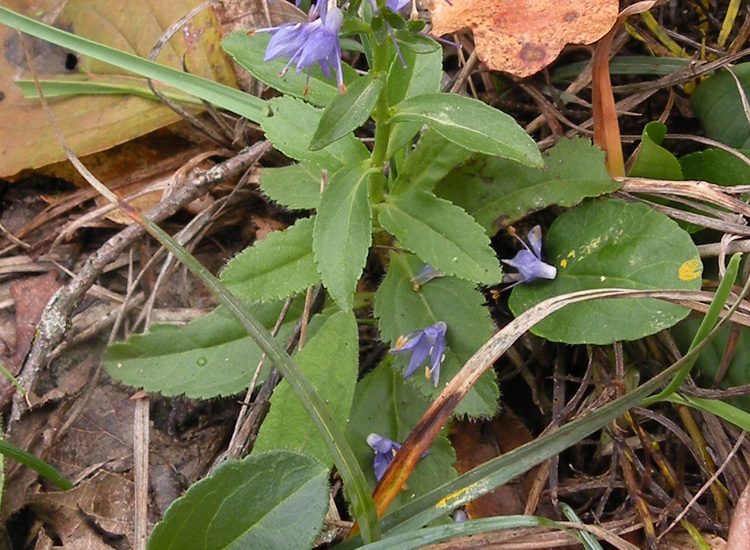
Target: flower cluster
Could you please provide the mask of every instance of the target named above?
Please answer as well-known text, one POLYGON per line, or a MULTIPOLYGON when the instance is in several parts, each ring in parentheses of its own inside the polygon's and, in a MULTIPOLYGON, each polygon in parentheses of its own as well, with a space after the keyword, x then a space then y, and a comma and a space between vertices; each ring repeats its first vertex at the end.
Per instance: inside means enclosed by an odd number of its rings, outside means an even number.
POLYGON ((512 273, 504 275, 504 282, 508 282, 513 283, 507 288, 510 288, 518 284, 529 283, 539 279, 555 279, 557 272, 557 268, 542 261, 542 249, 541 228, 537 225, 530 230, 527 235, 528 245, 522 240, 516 236, 516 237, 525 249, 518 252, 515 257, 509 260, 502 260, 502 262, 516 269, 519 273, 512 273))
POLYGON ((272 34, 272 38, 267 48, 264 60, 267 61, 288 56, 289 61, 281 73, 281 77, 287 72, 291 65, 295 65, 297 74, 307 69, 309 79, 311 67, 317 62, 326 77, 332 78, 331 70, 335 69, 339 90, 344 94, 346 90, 343 80, 341 52, 339 34, 343 21, 343 13, 336 5, 328 9, 328 0, 321 0, 311 8, 308 23, 286 23, 279 26, 259 29, 255 32, 267 32, 272 34))

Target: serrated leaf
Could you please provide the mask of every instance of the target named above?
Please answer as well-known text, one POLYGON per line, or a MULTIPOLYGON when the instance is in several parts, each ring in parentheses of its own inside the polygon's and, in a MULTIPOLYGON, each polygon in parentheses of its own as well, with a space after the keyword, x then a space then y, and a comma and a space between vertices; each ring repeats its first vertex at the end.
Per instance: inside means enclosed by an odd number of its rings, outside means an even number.
POLYGON ((201 550, 281 549, 309 549, 321 527, 328 504, 328 470, 313 459, 287 450, 252 455, 241 461, 227 461, 214 471, 211 476, 196 483, 169 507, 162 521, 155 526, 148 543, 148 550, 186 549, 201 550))
POLYGON ((611 179, 604 165, 604 153, 587 139, 574 138, 562 140, 547 151, 546 158, 547 166, 543 169, 532 169, 504 159, 489 157, 478 157, 445 177, 436 187, 436 194, 464 208, 491 235, 497 232, 497 222, 511 223, 530 213, 554 204, 573 206, 585 198, 616 191, 621 185, 611 179))
MULTIPOLYGON (((482 295, 471 283, 449 276, 433 279, 415 291, 413 279, 425 265, 419 258, 407 253, 391 252, 388 273, 375 294, 374 313, 377 318, 382 339, 393 347, 400 336, 443 320, 447 325, 445 359, 441 367, 440 384, 436 389, 433 382, 420 375, 419 370, 407 379, 408 383, 416 386, 420 392, 431 400, 435 399, 442 388, 460 369, 464 364, 492 335, 492 323, 482 295)), ((492 417, 496 411, 499 394, 493 370, 485 374, 459 405, 456 414, 461 415, 492 417)), ((400 373, 408 362, 408 357, 400 356, 395 363, 400 373)))
POLYGON ((263 167, 260 178, 260 188, 269 199, 287 208, 294 210, 304 210, 317 208, 321 193, 321 182, 322 168, 313 162, 302 162, 297 164, 276 168, 263 167))
MULTIPOLYGON (((704 128, 707 137, 714 139, 731 147, 745 149, 750 148, 750 128, 744 110, 740 94, 735 79, 724 70, 718 72, 699 85, 691 97, 690 105, 696 117, 704 128)), ((742 63, 730 68, 739 80, 746 96, 750 94, 750 63, 742 63)))
MULTIPOLYGON (((267 33, 258 33, 248 36, 247 31, 238 31, 227 36, 222 42, 222 48, 244 68, 256 78, 268 86, 276 89, 287 95, 305 100, 317 106, 325 106, 338 97, 339 93, 335 80, 326 77, 322 72, 317 64, 311 67, 308 81, 308 73, 297 74, 295 70, 287 71, 284 76, 280 76, 288 62, 288 58, 281 58, 268 61, 264 60, 265 54, 271 35, 267 33)), ((360 78, 354 69, 343 63, 344 83, 350 87, 360 78)))
MULTIPOLYGON (((430 404, 412 385, 405 383, 400 373, 394 370, 392 357, 386 357, 380 365, 357 384, 351 416, 346 437, 373 489, 376 481, 373 469, 374 453, 365 441, 372 432, 402 444, 430 404)), ((453 466, 456 459, 455 453, 444 429, 430 448, 430 454, 419 461, 408 482, 408 490, 400 493, 389 510, 396 510, 413 499, 429 492, 435 486, 456 478, 457 474, 453 466)))
POLYGON ((313 256, 312 241, 314 218, 299 219, 294 225, 282 231, 271 232, 267 237, 247 248, 229 262, 219 277, 236 296, 248 302, 277 300, 289 297, 317 283, 320 278, 313 256))
MULTIPOLYGON (((126 342, 113 344, 108 348, 103 367, 110 377, 126 385, 167 396, 185 395, 191 398, 207 399, 219 396, 234 395, 247 388, 262 356, 261 350, 227 311, 220 308, 182 327, 173 325, 152 325, 148 334, 131 336, 126 342)), ((263 304, 253 306, 253 311, 266 327, 273 327, 281 309, 281 304, 263 304)), ((292 330, 299 312, 297 307, 297 315, 289 314, 279 333, 279 339, 286 339, 292 330)), ((261 373, 260 381, 264 380, 268 371, 267 366, 261 373)))
POLYGON ((401 195, 387 195, 385 202, 376 206, 381 225, 398 239, 407 248, 418 255, 433 267, 449 275, 454 275, 477 283, 492 284, 500 282, 502 278, 502 271, 488 238, 481 227, 461 208, 430 193, 419 191, 412 191, 401 195))
POLYGON ((628 175, 632 177, 639 177, 669 180, 682 180, 683 176, 680 164, 676 157, 662 146, 667 130, 666 124, 656 121, 647 123, 642 133, 641 147, 635 162, 628 175))
POLYGON ((371 173, 368 163, 347 165, 333 175, 323 193, 316 218, 313 235, 313 252, 325 287, 342 310, 348 310, 352 308, 353 293, 364 267, 372 236, 372 225, 368 183, 371 173))
MULTIPOLYGON (((358 374, 358 333, 356 320, 352 311, 337 313, 328 318, 298 354, 295 359, 301 370, 327 404, 332 415, 343 431, 348 421, 358 374)), ((329 468, 334 462, 325 444, 299 400, 289 386, 283 380, 271 398, 271 409, 260 429, 254 448, 254 452, 279 449, 293 450, 314 458, 329 468)))
MULTIPOLYGON (((681 169, 686 180, 698 180, 726 186, 746 184, 750 181, 750 167, 743 160, 728 152, 720 149, 708 149, 703 151, 692 153, 680 158, 681 169)), ((738 151, 746 156, 750 156, 750 150, 746 149, 738 151)))
POLYGON ((510 116, 478 100, 454 94, 435 93, 413 97, 398 104, 391 109, 391 122, 416 121, 426 124, 449 140, 469 150, 514 160, 528 166, 541 167, 543 162, 536 144, 510 116))
POLYGON ((353 135, 348 135, 319 151, 312 151, 308 148, 314 132, 320 122, 322 111, 300 100, 285 96, 269 101, 262 117, 261 125, 267 137, 279 151, 291 158, 313 162, 331 171, 369 158, 369 150, 353 135))
MULTIPOLYGON (((579 290, 603 288, 622 288, 652 290, 698 290, 701 285, 702 265, 696 248, 688 234, 668 217, 642 204, 629 204, 615 199, 584 204, 562 215, 550 227, 545 248, 549 263, 558 266, 558 275, 554 281, 516 286, 508 303, 516 316, 547 298, 579 290)), ((688 308, 663 301, 643 298, 602 300, 571 305, 551 315, 533 327, 532 332, 547 339, 572 344, 607 344, 617 341, 638 339, 674 325, 689 313, 688 308)))
POLYGON ((383 79, 370 76, 359 79, 349 87, 346 93, 340 95, 330 103, 323 113, 320 122, 310 143, 309 148, 314 151, 321 149, 341 138, 358 128, 368 120, 382 89, 384 85, 383 79))
MULTIPOLYGON (((401 50, 407 67, 404 67, 399 58, 395 56, 390 66, 387 83, 389 105, 393 106, 407 98, 439 92, 443 73, 442 66, 442 48, 433 52, 421 54, 408 50, 401 50)), ((391 133, 386 158, 391 158, 395 152, 411 142, 422 126, 422 122, 405 122, 392 125, 391 133)))
POLYGON ((454 144, 433 130, 428 130, 421 137, 416 149, 408 155, 396 179, 391 186, 391 192, 395 195, 414 188, 424 191, 431 191, 435 185, 457 166, 470 158, 472 152, 454 144))

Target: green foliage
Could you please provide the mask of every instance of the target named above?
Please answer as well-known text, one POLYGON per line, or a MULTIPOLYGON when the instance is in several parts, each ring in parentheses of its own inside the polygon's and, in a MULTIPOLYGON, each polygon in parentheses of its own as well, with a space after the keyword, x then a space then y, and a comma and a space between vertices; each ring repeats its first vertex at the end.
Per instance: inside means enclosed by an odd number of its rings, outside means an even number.
POLYGON ((450 141, 469 150, 513 160, 532 167, 541 167, 543 163, 541 156, 535 143, 510 116, 480 101, 463 96, 434 93, 417 96, 403 101, 392 108, 391 122, 416 121, 426 124, 450 141))
POLYGON ((332 171, 344 166, 368 159, 368 152, 365 146, 351 134, 341 139, 318 151, 312 151, 308 148, 315 130, 319 125, 323 112, 302 101, 285 96, 269 101, 260 123, 267 137, 279 151, 294 159, 310 161, 332 171))
MULTIPOLYGON (((192 398, 208 399, 214 397, 236 394, 248 387, 263 352, 224 308, 217 310, 182 327, 173 325, 152 325, 148 334, 131 336, 126 342, 114 344, 108 348, 103 365, 110 377, 129 386, 168 396, 185 395, 192 398)), ((273 327, 281 309, 281 304, 263 304, 252 307, 258 318, 267 327, 273 327)), ((279 339, 283 340, 288 337, 296 321, 295 314, 289 314, 280 330, 279 339)), ((265 367, 259 379, 262 383, 267 374, 269 367, 265 367)))
POLYGON ((533 169, 502 158, 479 156, 453 171, 436 186, 436 194, 465 209, 492 236, 497 230, 497 222, 511 223, 530 213, 554 204, 562 206, 573 206, 585 198, 613 192, 621 186, 611 179, 604 165, 604 153, 586 138, 563 139, 547 151, 545 168, 533 169))
POLYGON ((274 231, 264 239, 255 243, 229 262, 221 274, 221 279, 236 296, 248 302, 278 300, 294 295, 319 282, 319 275, 313 258, 312 241, 314 218, 306 218, 297 221, 294 225, 282 231, 274 231))
MULTIPOLYGON (((327 319, 297 355, 295 359, 302 372, 310 381, 320 396, 328 403, 332 415, 342 431, 346 428, 358 375, 358 333, 353 311, 337 312, 327 319)), ((332 456, 300 402, 288 384, 282 381, 271 397, 271 408, 259 431, 253 452, 281 449, 293 450, 316 459, 329 468, 333 463, 332 456)))
POLYGON ((347 93, 338 95, 328 106, 321 117, 319 125, 311 141, 309 148, 314 151, 319 150, 350 133, 368 120, 382 89, 384 85, 383 79, 369 76, 358 79, 349 88, 347 93))
POLYGON ((669 180, 682 180, 683 176, 680 163, 674 155, 662 146, 667 130, 667 126, 656 120, 645 125, 642 135, 641 148, 635 163, 630 171, 629 176, 669 180))
POLYGON ((203 550, 236 550, 252 548, 283 549, 309 549, 321 526, 328 504, 328 474, 326 469, 314 459, 287 450, 252 455, 241 461, 228 461, 221 465, 208 477, 196 483, 181 497, 172 503, 161 522, 155 526, 148 543, 148 550, 188 549, 203 550))
MULTIPOLYGON (((402 443, 430 404, 412 384, 405 383, 402 374, 393 369, 393 359, 389 356, 357 385, 351 417, 346 436, 370 484, 374 489, 376 481, 373 469, 374 453, 366 441, 369 434, 374 433, 402 443)), ((401 492, 389 510, 394 510, 414 499, 429 492, 434 486, 456 478, 457 474, 453 466, 456 456, 444 430, 437 438, 430 449, 430 453, 419 462, 408 482, 408 490, 401 492)))
POLYGON ((314 163, 302 161, 303 162, 278 168, 263 168, 260 178, 260 187, 264 194, 273 201, 292 210, 303 210, 316 208, 319 202, 321 193, 321 182, 322 168, 314 163))
POLYGON ((501 282, 502 274, 498 261, 482 228, 462 209, 445 200, 423 191, 416 190, 400 195, 388 195, 384 203, 377 205, 378 219, 381 225, 398 239, 407 248, 417 254, 434 268, 446 273, 478 283, 492 284, 501 282))
MULTIPOLYGON (((685 179, 707 181, 711 183, 728 186, 746 184, 750 181, 750 166, 740 158, 726 151, 719 149, 709 149, 689 154, 680 158, 681 168, 685 179)), ((746 156, 750 155, 750 149, 737 151, 746 156)))
MULTIPOLYGON (((481 293, 477 291, 471 283, 449 276, 434 279, 415 290, 413 279, 425 264, 418 258, 407 253, 391 252, 388 274, 376 293, 374 311, 378 321, 382 339, 393 347, 400 336, 443 320, 447 325, 445 359, 440 370, 440 385, 436 389, 431 381, 423 377, 419 370, 407 379, 408 383, 416 386, 422 394, 431 399, 435 398, 441 389, 492 334, 492 324, 481 293)), ((494 378, 494 371, 489 371, 469 393, 457 409, 457 414, 490 417, 496 412, 499 393, 494 378)), ((401 373, 408 360, 407 356, 400 356, 395 366, 401 373)))
MULTIPOLYGON (((516 286, 508 303, 516 315, 549 297, 586 289, 607 288, 625 288, 651 290, 696 290, 700 288, 702 266, 695 246, 687 233, 672 220, 642 204, 630 204, 613 200, 586 203, 560 216, 552 225, 547 236, 546 251, 550 263, 558 267, 558 276, 554 281, 516 286)), ((550 340, 571 343, 607 344, 617 340, 631 340, 653 334, 678 322, 690 312, 687 308, 659 300, 645 299, 602 300, 571 305, 549 316, 533 328, 532 332, 550 340)))
POLYGON ((750 148, 750 128, 743 107, 740 93, 736 81, 727 71, 731 70, 739 80, 746 96, 750 93, 750 63, 741 63, 731 68, 720 71, 699 85, 691 97, 691 108, 703 127, 708 137, 735 148, 750 148))

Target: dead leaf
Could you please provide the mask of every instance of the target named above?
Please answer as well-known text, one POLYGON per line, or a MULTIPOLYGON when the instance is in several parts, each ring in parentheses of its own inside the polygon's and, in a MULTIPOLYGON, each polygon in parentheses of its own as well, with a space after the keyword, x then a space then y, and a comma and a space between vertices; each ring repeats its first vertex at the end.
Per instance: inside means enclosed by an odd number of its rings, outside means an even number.
POLYGON ((750 483, 748 483, 739 498, 736 504, 731 522, 726 546, 726 550, 746 550, 750 549, 750 483))
POLYGON ((62 540, 64 549, 108 550, 131 547, 129 540, 133 540, 133 483, 125 477, 101 471, 70 491, 41 493, 28 498, 29 506, 45 524, 52 531, 62 540))
POLYGON ((522 78, 535 74, 554 61, 566 44, 590 44, 605 35, 617 20, 619 0, 558 0, 551 2, 544 0, 453 0, 451 4, 443 0, 432 0, 428 3, 433 23, 432 33, 438 36, 468 28, 473 31, 477 54, 490 69, 509 73, 522 78))
MULTIPOLYGON (((165 30, 193 8, 201 4, 201 0, 180 0, 169 2, 154 0, 114 0, 92 3, 86 0, 73 0, 47 3, 46 10, 29 0, 7 0, 3 5, 17 12, 44 19, 58 27, 147 59, 151 49, 165 30)), ((64 153, 38 100, 25 99, 13 81, 17 78, 31 78, 18 38, 14 29, 0 25, 0 42, 4 45, 0 59, 0 177, 12 175, 24 168, 41 166, 65 159, 64 153)), ((79 96, 50 100, 50 106, 71 148, 80 156, 102 150, 128 141, 179 119, 172 111, 154 101, 132 96, 79 96)), ((202 11, 164 47, 156 61, 181 70, 183 56, 190 72, 229 85, 236 86, 236 78, 229 62, 218 44, 221 38, 221 30, 212 9, 202 11)), ((35 68, 41 61, 41 78, 82 79, 122 78, 122 71, 109 65, 29 39, 27 43, 33 48, 35 68)))

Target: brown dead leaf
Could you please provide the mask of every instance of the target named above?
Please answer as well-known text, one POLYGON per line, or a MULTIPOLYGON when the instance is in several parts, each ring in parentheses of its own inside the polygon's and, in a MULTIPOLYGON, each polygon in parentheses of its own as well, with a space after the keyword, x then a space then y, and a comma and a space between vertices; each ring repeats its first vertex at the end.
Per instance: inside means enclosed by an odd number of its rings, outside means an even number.
POLYGON ((747 484, 736 504, 731 522, 726 546, 726 550, 745 550, 750 549, 750 483, 747 484))
POLYGON ((30 497, 28 501, 30 507, 50 531, 52 531, 62 540, 64 549, 108 550, 131 547, 129 540, 133 540, 132 508, 134 499, 132 481, 122 476, 101 471, 70 491, 42 493, 30 497))
POLYGON ((445 0, 432 0, 427 4, 431 12, 433 26, 432 33, 438 36, 468 28, 473 31, 477 54, 490 69, 509 73, 519 77, 525 77, 535 74, 554 61, 566 44, 590 44, 605 35, 617 20, 619 0, 496 0, 453 0, 450 6, 445 0))

